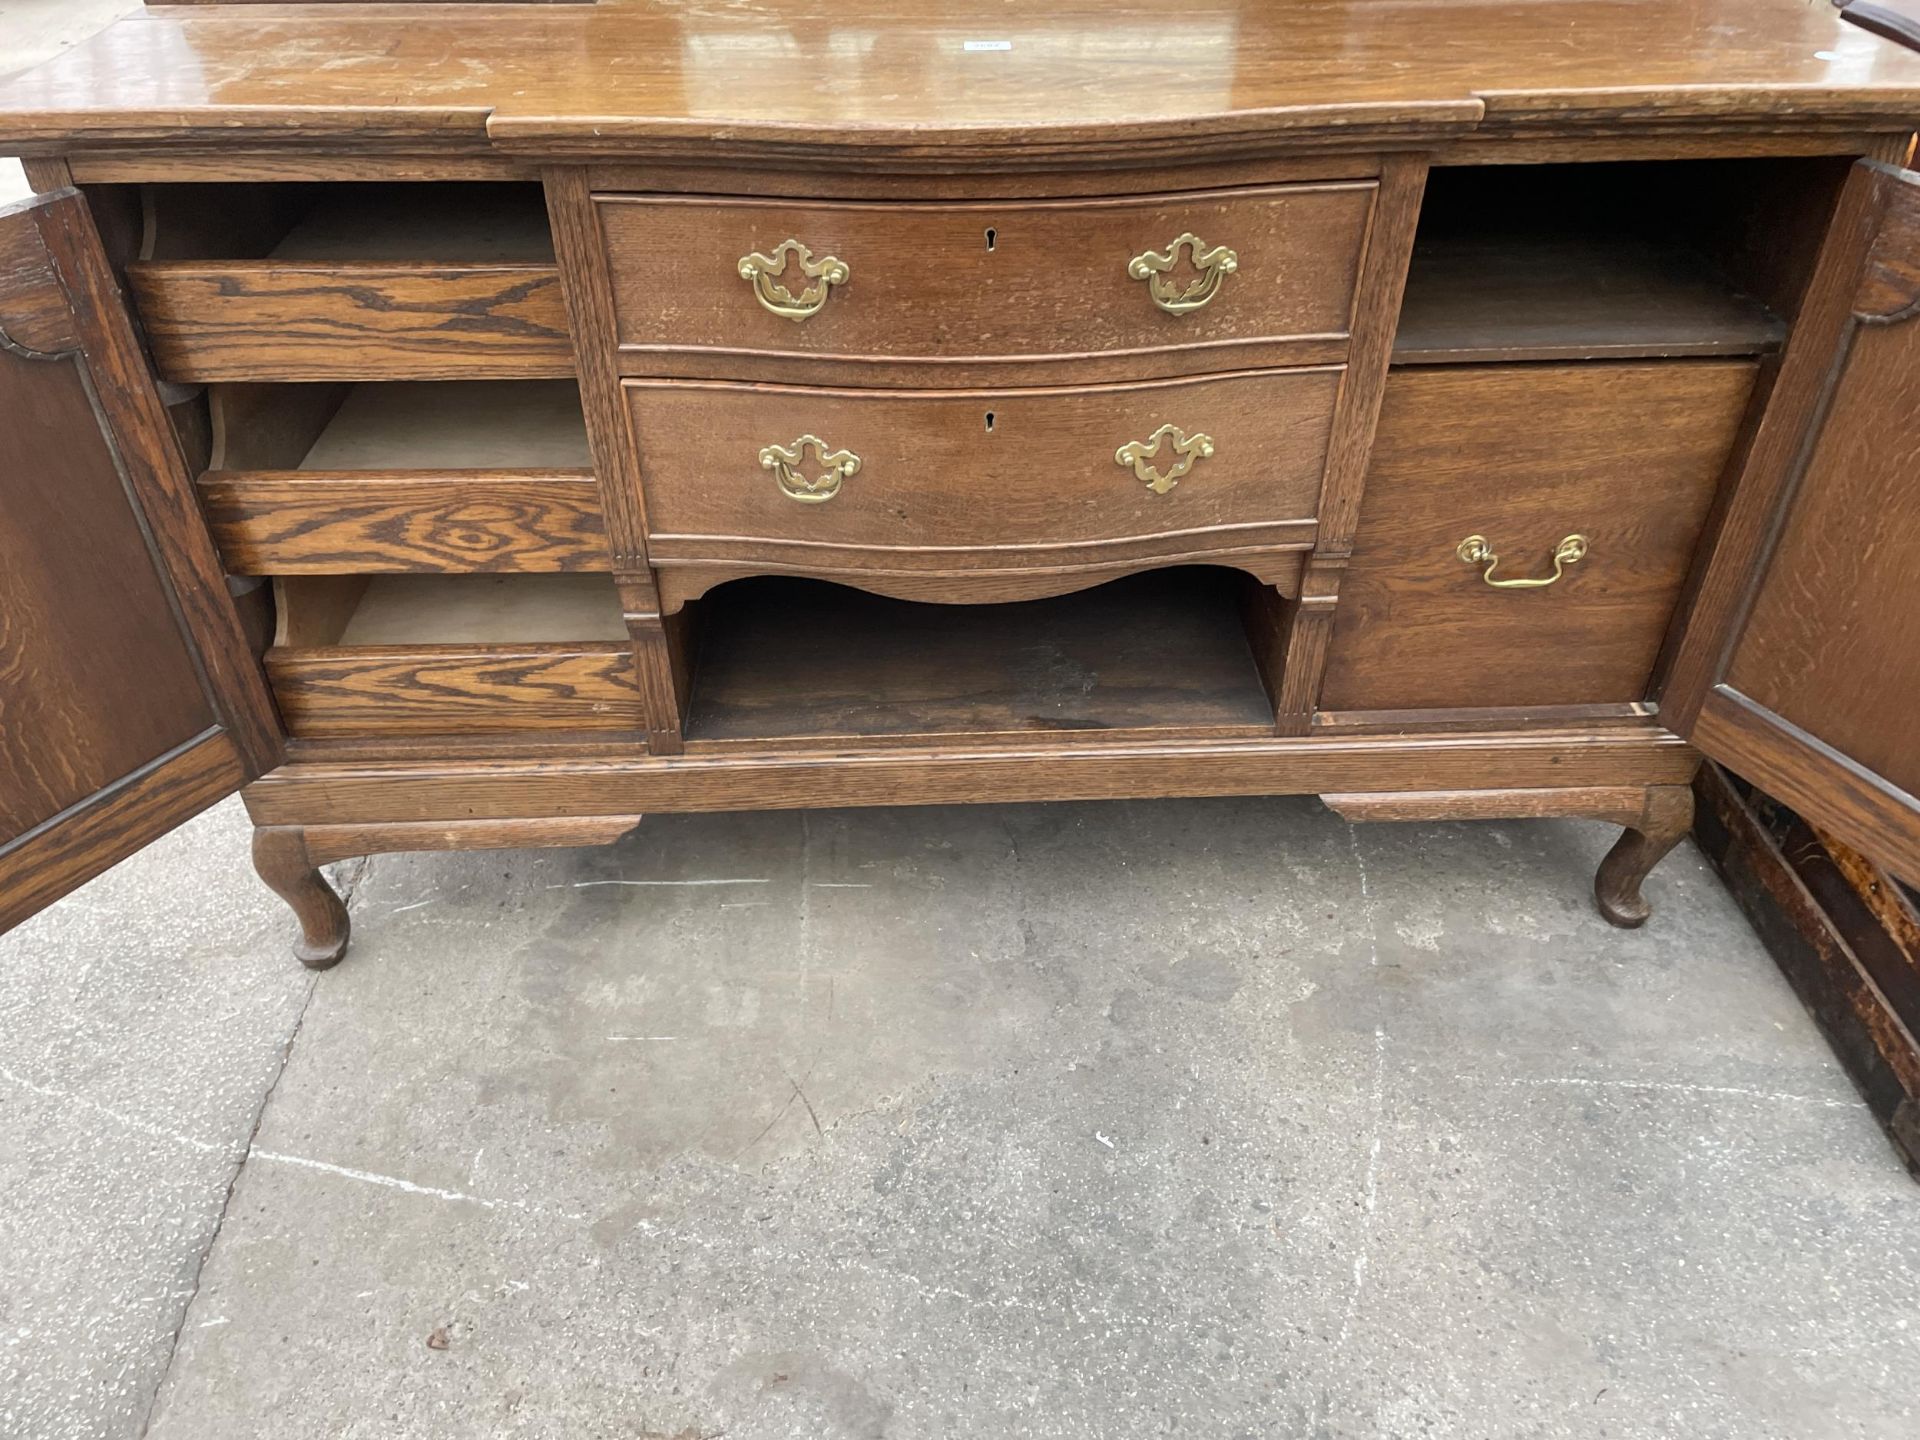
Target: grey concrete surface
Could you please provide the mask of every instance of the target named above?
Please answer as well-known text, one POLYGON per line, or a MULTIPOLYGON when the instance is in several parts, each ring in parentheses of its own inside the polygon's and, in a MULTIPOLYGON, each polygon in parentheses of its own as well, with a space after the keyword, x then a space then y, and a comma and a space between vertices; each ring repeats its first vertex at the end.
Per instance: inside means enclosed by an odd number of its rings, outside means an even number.
POLYGON ((345 965, 315 981, 283 959, 286 920, 244 869, 244 816, 225 806, 0 942, 0 1238, 6 1258, 3 1434, 37 1437, 894 1437, 952 1436, 1911 1437, 1920 1346, 1920 1196, 1702 859, 1685 847, 1649 883, 1657 917, 1638 934, 1605 927, 1584 892, 1609 832, 1581 822, 1350 827, 1307 798, 653 818, 621 844, 596 850, 381 857, 351 871, 357 940, 345 965))
MULTIPOLYGON (((1920 1196, 1706 865, 1686 847, 1649 882, 1657 917, 1635 935, 1607 929, 1585 895, 1608 832, 1576 822, 1350 828, 1307 799, 656 818, 615 848, 380 858, 346 870, 358 939, 345 966, 316 980, 285 958, 290 919, 247 868, 245 814, 229 802, 0 940, 0 1438, 471 1437, 649 1440, 1152 1436, 1873 1440, 1920 1433, 1920 1196)), ((0 0, 0 71, 68 44, 127 0, 0 0)))

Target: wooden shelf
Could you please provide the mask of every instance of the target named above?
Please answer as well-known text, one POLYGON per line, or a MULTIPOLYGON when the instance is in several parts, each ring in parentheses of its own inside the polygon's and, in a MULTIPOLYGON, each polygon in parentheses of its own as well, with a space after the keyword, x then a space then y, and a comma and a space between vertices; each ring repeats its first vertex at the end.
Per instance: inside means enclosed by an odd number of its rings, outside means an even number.
POLYGON ((298 466, 305 470, 447 471, 472 469, 591 470, 591 463, 578 390, 572 381, 494 381, 403 382, 354 386, 298 466))
POLYGON ((687 734, 690 742, 709 742, 1142 731, 1204 735, 1272 735, 1273 712, 1249 649, 1236 598, 1247 579, 1226 570, 1178 569, 1135 576, 1066 596, 1007 604, 945 606, 888 599, 814 580, 759 579, 722 586, 703 602, 687 734))
POLYGON ((1758 301, 1737 292, 1706 260, 1681 247, 1628 235, 1519 233, 1422 236, 1414 249, 1393 356, 1395 364, 1410 364, 1752 355, 1771 352, 1781 345, 1787 327, 1758 301))
POLYGON ((554 263, 554 250, 542 194, 538 186, 509 184, 450 184, 427 186, 397 185, 348 185, 322 188, 313 205, 271 252, 268 258, 291 262, 416 262, 450 264, 499 263, 554 263))
POLYGON ((387 575, 372 578, 336 642, 341 645, 471 644, 514 645, 627 640, 627 632, 618 593, 609 576, 559 574, 480 576, 387 575))

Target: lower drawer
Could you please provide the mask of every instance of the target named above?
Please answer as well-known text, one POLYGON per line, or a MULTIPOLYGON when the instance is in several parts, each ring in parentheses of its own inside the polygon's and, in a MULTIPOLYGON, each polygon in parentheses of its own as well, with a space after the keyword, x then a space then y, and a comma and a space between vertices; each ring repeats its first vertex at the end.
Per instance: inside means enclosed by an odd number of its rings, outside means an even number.
POLYGON ((1672 362, 1410 368, 1392 372, 1387 386, 1354 551, 1341 590, 1320 707, 1323 712, 1588 705, 1642 701, 1752 387, 1756 367, 1750 361, 1672 362))
POLYGON ((1069 388, 923 392, 835 390, 706 382, 629 381, 626 392, 640 452, 650 558, 664 571, 680 566, 751 568, 820 575, 979 576, 1103 569, 1307 548, 1310 544, 1341 370, 1326 368, 1221 375, 1193 380, 1069 388))
POLYGON ((417 576, 391 575, 365 579, 291 577, 277 582, 278 631, 264 663, 288 732, 303 739, 332 739, 419 735, 474 735, 534 731, 635 731, 642 726, 632 652, 617 591, 606 575, 417 576))

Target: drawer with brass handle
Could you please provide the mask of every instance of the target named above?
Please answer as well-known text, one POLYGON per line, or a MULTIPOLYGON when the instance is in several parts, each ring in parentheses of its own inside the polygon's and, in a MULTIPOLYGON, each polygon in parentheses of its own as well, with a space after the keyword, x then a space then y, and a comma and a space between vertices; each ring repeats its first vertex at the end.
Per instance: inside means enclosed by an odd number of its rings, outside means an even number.
POLYGON ((1088 575, 1087 584, 1128 567, 1215 559, 1261 572, 1257 558, 1309 548, 1341 370, 1331 366, 1073 388, 924 391, 850 390, 695 381, 628 380, 625 393, 639 450, 650 556, 670 596, 699 593, 698 570, 864 576, 1088 575))
POLYGON ((1267 364, 1316 364, 1344 360, 1356 280, 1376 190, 1375 181, 1359 180, 1109 199, 880 203, 603 195, 596 197, 610 268, 621 367, 626 374, 789 380, 804 359, 807 379, 898 386, 1144 377, 1267 364))
POLYGON ((1738 359, 1524 365, 1423 366, 1390 372, 1359 523, 1335 615, 1320 709, 1347 719, 1393 712, 1637 705, 1647 700, 1654 667, 1753 383, 1754 362, 1738 359))

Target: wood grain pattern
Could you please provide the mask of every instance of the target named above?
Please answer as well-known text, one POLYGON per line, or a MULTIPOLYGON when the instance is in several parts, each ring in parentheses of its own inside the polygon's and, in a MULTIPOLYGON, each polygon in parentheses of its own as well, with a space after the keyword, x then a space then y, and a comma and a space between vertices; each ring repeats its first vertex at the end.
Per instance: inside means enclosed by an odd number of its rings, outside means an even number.
POLYGON ((1332 651, 1320 705, 1322 711, 1610 703, 1641 700, 1753 380, 1752 364, 1737 361, 1397 370, 1389 384, 1360 531, 1333 628, 1332 651), (1486 535, 1502 558, 1501 577, 1545 574, 1555 545, 1573 532, 1587 535, 1592 550, 1550 589, 1497 591, 1455 553, 1470 534, 1486 535))
POLYGON ((207 519, 230 572, 247 575, 422 572, 439 573, 605 571, 610 568, 597 488, 590 471, 539 475, 505 470, 441 474, 353 471, 208 472, 198 484, 207 519))
POLYGON ((338 262, 304 265, 280 261, 154 261, 129 266, 128 278, 162 378, 179 382, 408 380, 565 377, 575 370, 555 267, 551 265, 457 265, 338 262))
POLYGON ((265 663, 289 733, 302 738, 543 730, 639 730, 641 723, 629 644, 600 642, 583 644, 396 646, 356 646, 269 650, 265 663))
MULTIPOLYGON (((643 464, 650 553, 656 566, 751 562, 823 573, 961 574, 1119 566, 1144 560, 1303 547, 1309 543, 1339 370, 1245 373, 1189 381, 1051 390, 895 392, 628 381, 626 389, 643 464), (861 457, 861 469, 826 503, 796 504, 757 458, 762 448, 810 434, 861 457), (1215 448, 1169 491, 1158 495, 1114 457, 1118 447, 1171 423, 1212 437, 1215 448)), ((1171 444, 1162 445, 1158 468, 1173 468, 1171 444)))
MULTIPOLYGON (((1344 359, 1358 261, 1372 208, 1374 185, 1360 181, 1101 200, 953 203, 749 201, 603 195, 596 197, 612 275, 622 367, 629 374, 709 374, 708 360, 735 378, 853 378, 884 385, 948 384, 972 369, 1038 379, 1049 358, 1072 362, 1075 379, 1344 359), (797 323, 766 311, 735 267, 749 253, 771 253, 789 237, 846 263, 851 273, 817 313, 797 323), (1190 232, 1236 252, 1238 266, 1203 310, 1167 315, 1127 270, 1130 259, 1190 232), (1304 356, 1289 341, 1318 341, 1304 356)), ((1183 284, 1200 274, 1184 261, 1171 277, 1183 284)))
POLYGON ((1517 6, 1502 0, 1391 7, 1360 0, 1169 11, 1141 0, 1064 0, 1041 11, 995 17, 994 34, 1012 48, 982 55, 959 45, 951 7, 931 0, 778 0, 747 8, 607 0, 595 5, 513 6, 510 22, 486 7, 327 6, 298 11, 156 6, 14 80, 0 92, 0 141, 24 153, 151 143, 285 155, 347 144, 363 152, 586 154, 785 166, 1038 169, 1267 152, 1293 145, 1378 145, 1383 137, 1430 142, 1455 134, 1604 136, 1708 127, 1723 132, 1901 128, 1920 110, 1920 57, 1843 24, 1830 7, 1797 0, 1664 0, 1654 29, 1645 6, 1598 0, 1517 6), (1151 84, 1122 85, 1146 53, 1152 55, 1151 84))
POLYGON ((445 761, 312 760, 284 766, 248 787, 248 806, 257 824, 431 822, 451 816, 507 818, 720 810, 1340 792, 1354 790, 1537 788, 1687 783, 1698 764, 1698 753, 1657 726, 1623 731, 1488 732, 1422 737, 1306 737, 1257 740, 1105 742, 1078 734, 1039 736, 1014 747, 844 747, 829 753, 707 751, 658 757, 605 748, 546 758, 445 761))
POLYGON ((81 197, 68 190, 0 212, 0 495, 0 927, 13 924, 213 802, 280 758, 280 734, 194 506, 180 449, 114 288, 110 266, 81 197))
POLYGON ((1920 621, 1911 563, 1920 550, 1920 505, 1911 482, 1920 442, 1920 177, 1864 162, 1850 180, 1764 420, 1733 498, 1675 670, 1676 720, 1707 752, 1913 883, 1920 883, 1920 754, 1912 743, 1914 696, 1920 693, 1920 660, 1910 639, 1920 621))
POLYGON ((233 794, 252 774, 230 735, 216 731, 199 736, 126 777, 123 783, 102 789, 91 802, 65 813, 57 824, 46 825, 0 844, 0 934, 9 929, 219 801, 233 794))

